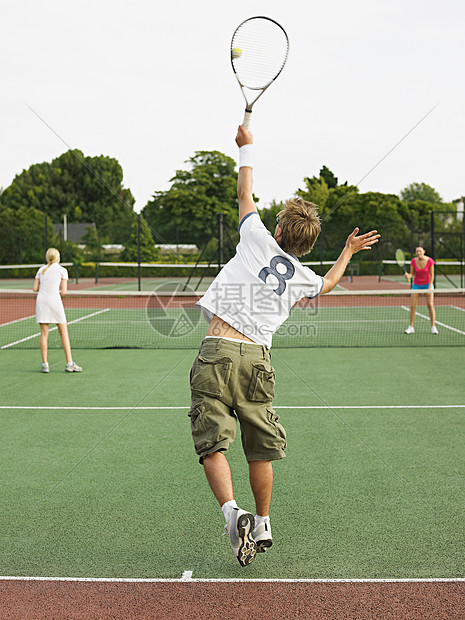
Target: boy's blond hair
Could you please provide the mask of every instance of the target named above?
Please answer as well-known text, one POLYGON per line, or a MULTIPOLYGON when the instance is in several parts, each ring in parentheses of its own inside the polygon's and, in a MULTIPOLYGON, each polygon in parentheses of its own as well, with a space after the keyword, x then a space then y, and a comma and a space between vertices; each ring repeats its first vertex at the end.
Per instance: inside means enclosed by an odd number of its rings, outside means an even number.
POLYGON ((286 252, 301 256, 309 253, 313 247, 317 239, 321 229, 321 225, 318 213, 318 209, 316 205, 307 201, 300 197, 296 197, 286 201, 284 210, 278 214, 279 220, 279 225, 282 230, 282 236, 280 244, 281 248, 286 252))

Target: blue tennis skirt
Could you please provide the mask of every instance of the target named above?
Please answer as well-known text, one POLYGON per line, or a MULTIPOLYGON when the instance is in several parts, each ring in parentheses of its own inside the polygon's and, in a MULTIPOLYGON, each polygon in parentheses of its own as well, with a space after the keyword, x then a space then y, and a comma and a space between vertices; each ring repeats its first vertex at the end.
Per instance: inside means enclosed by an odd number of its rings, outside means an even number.
MULTIPOLYGON (((424 290, 429 289, 430 285, 430 284, 419 285, 414 283, 412 285, 412 290, 424 290)), ((433 283, 432 289, 434 289, 434 285, 433 283)))

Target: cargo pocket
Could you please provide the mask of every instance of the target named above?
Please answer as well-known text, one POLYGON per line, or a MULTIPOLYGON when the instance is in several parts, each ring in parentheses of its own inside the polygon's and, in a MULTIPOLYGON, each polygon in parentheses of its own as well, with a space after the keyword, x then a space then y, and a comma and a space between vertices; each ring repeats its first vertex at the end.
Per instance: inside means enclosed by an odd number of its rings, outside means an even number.
POLYGON ((190 384, 191 390, 197 392, 219 398, 222 394, 225 386, 228 382, 231 371, 232 364, 232 360, 226 357, 209 359, 200 355, 196 359, 192 368, 191 373, 190 384))
POLYGON ((274 400, 275 382, 275 373, 273 368, 271 365, 262 363, 253 363, 252 374, 247 396, 250 401, 261 402, 268 402, 274 400))
POLYGON ((194 445, 197 453, 201 453, 204 448, 206 443, 205 432, 205 427, 203 411, 204 411, 204 404, 200 403, 192 406, 188 414, 190 418, 192 436, 194 441, 194 445))
POLYGON ((267 411, 268 420, 274 429, 276 438, 280 441, 279 449, 285 450, 286 446, 286 434, 285 430, 281 424, 279 424, 279 415, 277 415, 274 409, 268 406, 267 411))

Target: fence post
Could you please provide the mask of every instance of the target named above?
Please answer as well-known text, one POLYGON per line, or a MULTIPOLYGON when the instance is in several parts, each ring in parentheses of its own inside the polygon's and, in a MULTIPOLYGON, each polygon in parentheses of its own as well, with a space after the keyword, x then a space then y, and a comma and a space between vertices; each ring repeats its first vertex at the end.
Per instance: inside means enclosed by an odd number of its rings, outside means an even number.
POLYGON ((44 253, 45 255, 48 249, 48 240, 47 221, 47 216, 48 215, 44 214, 44 253))
POLYGON ((223 262, 223 215, 225 215, 221 212, 217 214, 218 216, 218 274, 221 270, 221 266, 223 262))
POLYGON ((414 241, 414 213, 415 212, 411 211, 411 237, 410 241, 411 245, 411 256, 413 257, 415 252, 414 241))
POLYGON ((138 221, 137 234, 137 255, 138 271, 137 269, 138 275, 138 291, 141 291, 141 229, 140 214, 138 214, 137 223, 138 221))
MULTIPOLYGON (((430 217, 431 225, 430 223, 431 235, 431 255, 432 259, 436 262, 435 246, 435 230, 434 211, 430 211, 430 217)), ((434 280, 433 284, 436 285, 436 277, 437 269, 435 269, 434 272, 434 280)))

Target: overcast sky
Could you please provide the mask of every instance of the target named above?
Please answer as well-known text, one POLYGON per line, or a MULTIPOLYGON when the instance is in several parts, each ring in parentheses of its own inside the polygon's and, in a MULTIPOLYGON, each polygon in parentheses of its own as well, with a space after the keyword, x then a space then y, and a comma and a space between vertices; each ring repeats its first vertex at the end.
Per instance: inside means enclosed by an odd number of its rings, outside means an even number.
POLYGON ((124 171, 124 186, 130 188, 136 199, 136 210, 143 208, 155 190, 168 190, 170 178, 196 150, 218 150, 236 158, 235 132, 243 116, 244 101, 229 62, 230 39, 237 24, 254 15, 266 15, 278 20, 289 33, 290 53, 284 72, 254 107, 251 127, 256 145, 255 188, 261 207, 294 194, 307 176, 317 175, 325 163, 343 183, 355 184, 438 103, 437 107, 359 186, 361 190, 396 194, 411 182, 424 182, 434 187, 447 202, 465 194, 465 105, 464 44, 465 2, 461 0, 327 0, 247 1, 192 0, 91 0, 2 0, 1 7, 0 187, 8 187, 15 175, 37 162, 50 161, 68 149, 66 145, 29 110, 33 108, 69 146, 92 156, 104 154, 118 159, 124 171))

